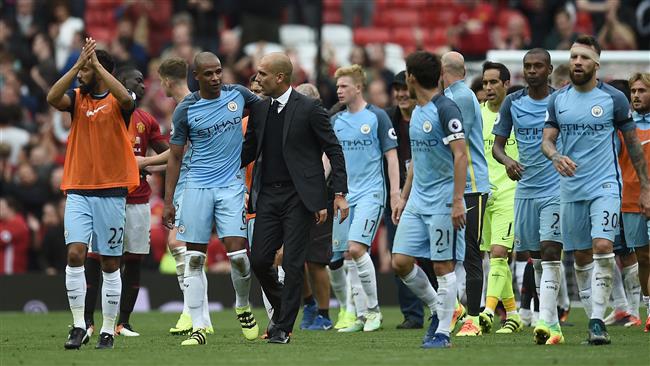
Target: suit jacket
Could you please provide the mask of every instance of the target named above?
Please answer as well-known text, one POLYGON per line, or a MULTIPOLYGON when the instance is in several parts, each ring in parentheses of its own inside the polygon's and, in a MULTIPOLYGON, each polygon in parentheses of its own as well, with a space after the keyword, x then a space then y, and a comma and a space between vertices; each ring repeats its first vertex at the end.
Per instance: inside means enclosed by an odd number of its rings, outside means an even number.
MULTIPOLYGON (((347 177, 343 152, 338 140, 334 133, 326 111, 318 101, 303 95, 293 90, 285 107, 282 149, 285 162, 296 190, 306 207, 311 211, 316 212, 327 207, 327 191, 322 160, 322 152, 326 154, 330 161, 332 169, 330 175, 334 192, 340 192, 347 193, 347 177)), ((254 211, 261 187, 263 158, 262 154, 267 117, 270 108, 271 98, 267 98, 254 104, 250 109, 250 114, 242 154, 242 167, 255 160, 252 187, 250 194, 249 210, 254 211)))

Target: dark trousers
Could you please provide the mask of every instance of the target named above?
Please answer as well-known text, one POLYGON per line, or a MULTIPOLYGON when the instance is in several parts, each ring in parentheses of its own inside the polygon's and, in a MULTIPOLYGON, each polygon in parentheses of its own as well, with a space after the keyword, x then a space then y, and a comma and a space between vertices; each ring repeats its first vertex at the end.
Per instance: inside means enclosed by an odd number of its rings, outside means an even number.
MULTIPOLYGON (((424 324, 424 318, 423 303, 402 281, 396 274, 394 277, 398 293, 398 300, 401 312, 405 319, 410 319, 419 323, 424 324)), ((396 230, 396 226, 392 223, 391 212, 388 208, 384 213, 384 224, 386 229, 388 249, 392 251, 393 242, 396 230)), ((417 258, 417 262, 429 278, 433 285, 437 288, 437 282, 433 273, 432 263, 430 260, 423 258, 417 258)))
POLYGON ((479 193, 470 193, 465 195, 465 203, 467 211, 466 218, 465 241, 466 241, 465 258, 463 263, 466 273, 466 286, 467 308, 469 315, 474 316, 479 315, 482 292, 483 280, 483 274, 482 259, 480 250, 480 246, 482 238, 483 218, 488 195, 479 193))
POLYGON ((300 307, 304 265, 307 251, 310 244, 309 233, 315 217, 305 206, 292 185, 287 185, 266 185, 262 187, 257 203, 253 242, 251 250, 251 266, 274 310, 273 320, 275 327, 291 333, 300 307), (273 267, 274 256, 283 244, 284 252, 282 265, 285 272, 284 286, 278 281, 277 272, 273 267))

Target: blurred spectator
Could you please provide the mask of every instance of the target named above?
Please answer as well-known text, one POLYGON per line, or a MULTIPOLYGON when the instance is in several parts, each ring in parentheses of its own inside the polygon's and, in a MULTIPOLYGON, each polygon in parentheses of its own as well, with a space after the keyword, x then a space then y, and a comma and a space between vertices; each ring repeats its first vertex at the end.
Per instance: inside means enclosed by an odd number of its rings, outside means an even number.
POLYGON ((25 40, 30 40, 36 33, 44 30, 43 17, 39 17, 35 16, 35 0, 16 0, 16 7, 15 22, 17 25, 17 29, 25 40))
POLYGON ((31 214, 40 219, 43 205, 48 199, 49 191, 47 184, 39 180, 36 171, 29 163, 25 162, 20 164, 17 169, 15 174, 14 181, 7 182, 3 193, 16 199, 23 208, 25 213, 31 214))
POLYGON ((505 32, 497 28, 495 31, 495 37, 494 42, 495 48, 500 49, 518 50, 523 49, 528 49, 531 41, 530 36, 530 31, 526 19, 521 15, 517 15, 509 18, 505 32))
MULTIPOLYGON (((30 55, 28 45, 22 38, 18 31, 17 33, 9 19, 0 18, 0 52, 5 60, 5 62, 10 59, 13 61, 18 60, 18 65, 29 63, 30 55)), ((13 67, 17 65, 9 65, 13 67)))
POLYGON ((496 10, 492 5, 484 1, 461 1, 463 6, 457 6, 455 25, 448 30, 452 48, 462 53, 466 60, 476 60, 484 58, 487 51, 492 48, 491 38, 490 34, 496 23, 496 10))
MULTIPOLYGON (((383 44, 373 44, 368 46, 368 53, 367 53, 370 65, 370 70, 366 70, 371 73, 370 78, 371 81, 379 78, 383 80, 385 86, 391 88, 393 81, 394 77, 394 73, 385 66, 386 58, 385 48, 383 44)), ((391 92, 391 90, 387 90, 387 92, 391 92)))
POLYGON ((185 60, 190 66, 190 72, 188 72, 188 86, 191 91, 195 91, 198 90, 198 85, 191 71, 193 67, 194 56, 201 51, 199 48, 194 45, 192 19, 188 13, 182 13, 174 16, 172 20, 173 25, 172 32, 172 42, 170 46, 165 49, 161 55, 161 59, 165 59, 171 57, 179 57, 185 60))
POLYGON ((69 57, 73 43, 73 39, 76 33, 82 31, 84 28, 84 24, 81 19, 71 16, 70 6, 66 0, 55 0, 52 7, 54 16, 56 23, 50 25, 50 35, 55 41, 55 62, 58 70, 62 70, 69 57))
POLYGON ((638 43, 641 49, 645 50, 650 49, 650 0, 642 0, 638 5, 635 12, 635 16, 633 18, 635 21, 634 25, 636 30, 638 34, 638 43))
POLYGON ((202 50, 216 53, 219 48, 218 27, 219 29, 219 15, 216 7, 215 0, 187 0, 187 10, 191 15, 193 19, 195 42, 202 50))
MULTIPOLYGON (((118 21, 117 28, 117 40, 123 49, 128 53, 134 64, 135 68, 143 72, 146 77, 147 68, 148 58, 146 50, 144 46, 140 44, 135 40, 134 27, 133 21, 127 17, 123 17, 118 21)), ((116 54, 112 54, 115 58, 116 54)))
POLYGON ((369 27, 373 25, 374 5, 374 1, 360 0, 345 0, 347 1, 342 1, 341 6, 343 21, 343 23, 352 28, 359 26, 365 27, 369 27))
POLYGON ((315 28, 317 27, 321 16, 320 11, 319 13, 321 0, 290 0, 288 8, 288 22, 294 24, 303 24, 315 28))
POLYGON ((136 26, 137 29, 142 29, 144 34, 136 37, 147 49, 150 55, 159 55, 164 45, 169 41, 171 33, 170 18, 172 18, 172 0, 129 0, 125 1, 124 16, 129 17, 136 26))
POLYGON ((21 274, 27 272, 28 260, 28 253, 30 241, 30 232, 25 220, 19 212, 18 204, 15 199, 8 197, 0 197, 0 274, 4 275, 21 274))
MULTIPOLYGON (((34 83, 41 90, 37 93, 42 97, 40 99, 44 102, 51 85, 55 83, 59 76, 53 56, 54 56, 54 49, 53 42, 46 33, 39 32, 35 35, 32 42, 32 52, 35 57, 35 65, 31 68, 30 73, 31 78, 34 83)), ((44 108, 47 107, 46 103, 42 103, 44 108)))
POLYGON ((559 89, 565 86, 570 83, 569 70, 569 63, 559 64, 554 70, 551 77, 552 85, 555 89, 559 89))
POLYGON ((239 0, 241 12, 241 42, 244 47, 250 43, 261 41, 271 42, 276 44, 280 43, 279 36, 279 30, 280 22, 285 6, 284 2, 279 1, 257 0, 239 0))
POLYGON ((220 46, 217 54, 223 67, 231 69, 236 76, 238 83, 245 84, 246 82, 254 72, 254 67, 251 62, 251 58, 244 53, 240 43, 239 35, 234 30, 225 30, 221 32, 220 41, 220 46))
POLYGON ((635 35, 631 27, 619 20, 617 13, 617 7, 613 7, 608 10, 605 23, 598 34, 598 41, 602 49, 613 50, 637 50, 637 45, 635 35))
POLYGON ((371 82, 368 86, 367 91, 367 99, 368 103, 372 104, 380 108, 384 109, 389 106, 389 97, 387 89, 385 82, 381 79, 376 79, 371 82))
POLYGON ((575 31, 575 20, 566 8, 562 8, 554 15, 555 27, 551 33, 546 37, 544 47, 549 50, 568 50, 579 34, 575 31))
POLYGON ((41 239, 39 245, 41 257, 41 265, 47 275, 53 275, 64 272, 67 263, 63 221, 65 201, 63 198, 62 200, 49 202, 44 205, 43 210, 42 224, 40 230, 41 239))
POLYGON ((5 144, 10 146, 10 153, 8 161, 11 166, 16 166, 19 154, 24 146, 29 142, 30 136, 28 132, 21 128, 16 127, 12 124, 17 122, 16 113, 20 119, 21 112, 19 106, 15 105, 9 105, 2 103, 0 106, 0 144, 5 144))

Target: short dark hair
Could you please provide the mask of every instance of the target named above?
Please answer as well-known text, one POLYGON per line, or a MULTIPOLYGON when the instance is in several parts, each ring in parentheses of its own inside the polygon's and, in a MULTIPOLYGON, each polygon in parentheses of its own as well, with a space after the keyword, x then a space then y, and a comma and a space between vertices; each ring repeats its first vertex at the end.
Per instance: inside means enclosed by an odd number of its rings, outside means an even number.
POLYGON ((503 82, 509 81, 511 78, 510 72, 504 64, 496 62, 487 61, 483 64, 482 69, 482 74, 484 74, 487 70, 494 69, 499 71, 499 79, 503 82))
POLYGON ((107 51, 103 50, 96 50, 95 52, 98 60, 102 67, 110 73, 113 73, 115 66, 114 60, 113 58, 107 51))
POLYGON ((135 67, 131 66, 123 66, 125 67, 118 68, 115 73, 115 77, 121 82, 123 83, 125 78, 131 73, 134 72, 140 72, 135 67))
POLYGON ((600 45, 596 38, 590 35, 582 34, 578 36, 574 42, 579 44, 588 46, 593 47, 598 55, 600 55, 602 50, 600 45))
POLYGON ((174 79, 179 80, 186 80, 188 71, 188 66, 187 62, 183 59, 179 57, 171 57, 162 61, 158 68, 158 72, 162 77, 174 79))
POLYGON ((625 95, 629 103, 630 101, 631 103, 631 92, 630 85, 627 80, 619 79, 616 79, 609 81, 608 84, 620 91, 625 95))
POLYGON ((475 93, 482 90, 483 88, 482 82, 482 78, 481 76, 477 76, 473 78, 471 82, 471 90, 475 93))
POLYGON ((540 48, 534 48, 530 50, 524 55, 524 61, 528 55, 539 54, 543 56, 547 65, 551 65, 551 58, 550 54, 546 49, 540 48))
POLYGON ((428 89, 437 88, 441 72, 441 62, 438 56, 426 51, 417 51, 408 55, 406 59, 406 69, 407 73, 412 74, 421 86, 428 89))

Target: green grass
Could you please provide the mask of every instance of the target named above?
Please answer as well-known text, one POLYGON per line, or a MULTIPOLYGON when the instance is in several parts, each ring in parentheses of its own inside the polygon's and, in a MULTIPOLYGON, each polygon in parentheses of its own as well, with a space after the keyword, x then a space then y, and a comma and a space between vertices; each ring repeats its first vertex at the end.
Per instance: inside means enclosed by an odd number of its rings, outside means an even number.
MULTIPOLYGON (((175 323, 177 314, 160 313, 134 314, 131 319, 135 329, 144 335, 136 338, 117 337, 114 350, 95 351, 96 336, 79 351, 65 351, 63 347, 71 317, 67 312, 38 314, 0 313, 0 365, 206 365, 213 364, 246 365, 291 364, 308 366, 324 364, 354 365, 361 364, 408 366, 413 365, 532 365, 650 365, 650 334, 646 334, 639 328, 609 327, 613 345, 596 347, 581 344, 586 335, 586 319, 581 309, 574 309, 569 320, 576 325, 564 328, 566 344, 554 347, 533 345, 532 340, 532 328, 526 328, 523 332, 513 335, 490 334, 475 338, 453 338, 453 348, 442 350, 423 350, 419 348, 424 330, 396 330, 395 326, 401 321, 401 316, 396 308, 384 308, 384 330, 374 333, 338 334, 333 331, 323 332, 295 331, 289 346, 268 344, 261 340, 250 342, 244 340, 234 316, 234 310, 211 314, 217 334, 208 337, 208 345, 182 348, 178 345, 185 338, 167 335, 168 328, 175 323)), ((267 324, 264 310, 258 308, 255 312, 261 324, 267 324)), ((102 319, 98 313, 95 319, 102 319)))

